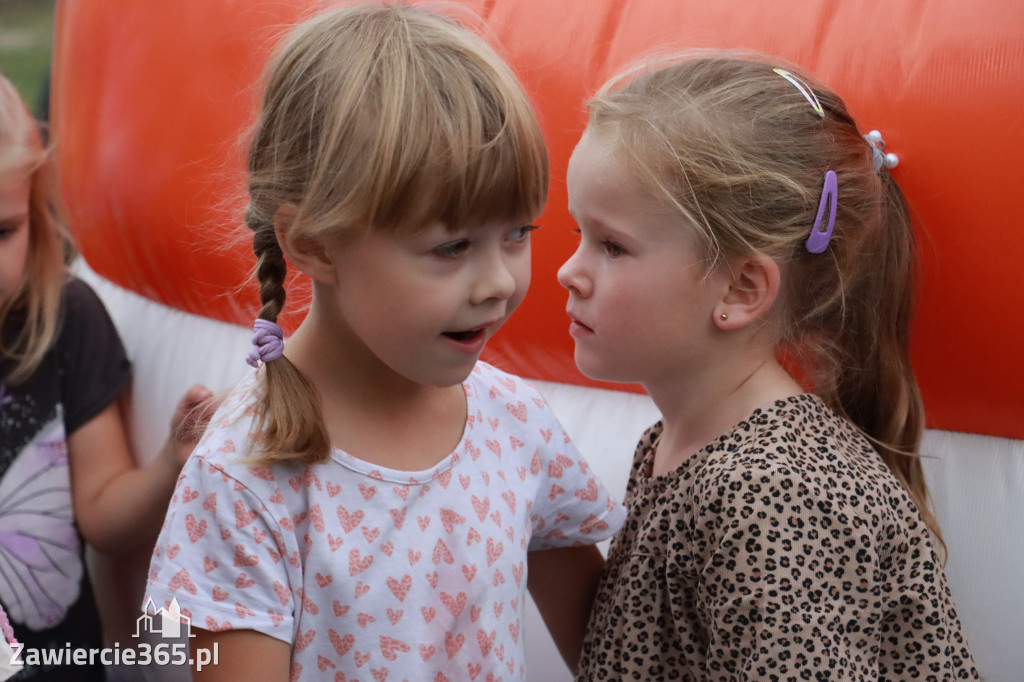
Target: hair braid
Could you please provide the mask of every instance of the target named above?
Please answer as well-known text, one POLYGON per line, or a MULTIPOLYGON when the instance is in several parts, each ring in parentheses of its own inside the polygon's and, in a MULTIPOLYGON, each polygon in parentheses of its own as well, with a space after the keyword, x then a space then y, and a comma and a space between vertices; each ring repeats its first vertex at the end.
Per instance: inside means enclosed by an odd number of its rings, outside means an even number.
MULTIPOLYGON (((254 460, 263 463, 294 461, 310 464, 323 463, 330 455, 330 439, 323 420, 319 396, 314 386, 304 374, 283 356, 264 364, 263 394, 257 407, 256 428, 263 436, 262 448, 254 460)), ((276 237, 273 224, 259 219, 251 207, 246 213, 246 224, 254 232, 253 249, 257 258, 256 277, 260 287, 261 309, 258 318, 274 322, 283 310, 286 298, 285 280, 287 269, 285 258, 276 237)))
POLYGON ((262 224, 251 209, 246 212, 246 224, 254 232, 253 251, 257 258, 255 276, 259 284, 259 292, 261 307, 258 317, 275 323, 286 302, 285 278, 287 273, 287 265, 272 225, 262 224))

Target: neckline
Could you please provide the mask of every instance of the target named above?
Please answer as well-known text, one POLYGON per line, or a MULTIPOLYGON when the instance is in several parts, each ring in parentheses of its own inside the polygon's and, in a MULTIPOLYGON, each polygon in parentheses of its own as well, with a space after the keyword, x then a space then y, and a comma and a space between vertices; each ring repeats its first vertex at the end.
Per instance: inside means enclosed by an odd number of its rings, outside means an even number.
POLYGON ((454 449, 432 466, 426 469, 413 471, 393 469, 361 459, 335 446, 331 446, 331 459, 348 469, 371 479, 406 485, 422 485, 428 483, 452 468, 462 457, 468 455, 476 420, 472 417, 479 411, 477 393, 469 384, 473 376, 472 372, 462 384, 466 405, 466 416, 461 438, 454 449))
POLYGON ((749 430, 753 422, 757 421, 759 417, 777 414, 788 407, 795 408, 818 406, 825 407, 820 397, 813 393, 806 392, 772 401, 756 407, 747 417, 736 423, 717 438, 708 443, 685 460, 678 467, 656 477, 649 474, 653 469, 654 457, 663 432, 663 421, 659 420, 651 429, 658 428, 658 434, 644 452, 639 476, 640 482, 647 486, 662 487, 682 477, 686 471, 702 462, 740 431, 749 430))

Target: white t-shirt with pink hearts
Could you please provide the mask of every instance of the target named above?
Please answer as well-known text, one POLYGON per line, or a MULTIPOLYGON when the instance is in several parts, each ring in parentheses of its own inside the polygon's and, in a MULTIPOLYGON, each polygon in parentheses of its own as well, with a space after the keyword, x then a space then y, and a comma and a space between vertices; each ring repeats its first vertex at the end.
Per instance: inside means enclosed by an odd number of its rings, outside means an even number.
POLYGON ((403 472, 372 465, 335 449, 329 462, 318 465, 249 466, 240 460, 249 438, 257 380, 252 373, 235 388, 213 418, 210 428, 184 467, 152 559, 147 597, 166 607, 174 597, 195 626, 212 630, 253 629, 292 644, 292 679, 434 682, 525 678, 523 625, 527 550, 595 543, 612 535, 624 521, 624 511, 593 474, 539 393, 522 380, 480 361, 465 383, 468 419, 458 449, 428 471, 403 472))

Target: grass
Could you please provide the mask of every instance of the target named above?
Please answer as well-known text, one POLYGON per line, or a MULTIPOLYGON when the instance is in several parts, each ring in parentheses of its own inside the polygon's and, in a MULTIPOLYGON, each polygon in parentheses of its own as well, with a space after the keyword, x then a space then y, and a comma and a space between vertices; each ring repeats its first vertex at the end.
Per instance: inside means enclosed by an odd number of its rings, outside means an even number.
POLYGON ((54 13, 56 0, 0 0, 0 70, 15 86, 31 109, 37 112, 44 93, 51 57, 54 13))

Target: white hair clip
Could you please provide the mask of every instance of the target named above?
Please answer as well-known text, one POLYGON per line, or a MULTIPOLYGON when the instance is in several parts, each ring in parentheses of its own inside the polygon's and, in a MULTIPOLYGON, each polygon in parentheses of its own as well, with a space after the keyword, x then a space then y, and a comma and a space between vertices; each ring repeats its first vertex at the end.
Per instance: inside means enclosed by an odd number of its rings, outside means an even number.
POLYGON ((887 153, 884 151, 886 146, 881 134, 878 130, 872 130, 868 134, 863 136, 870 146, 872 150, 874 168, 876 172, 880 172, 882 168, 891 169, 896 167, 899 163, 899 159, 897 155, 893 153, 887 153))

